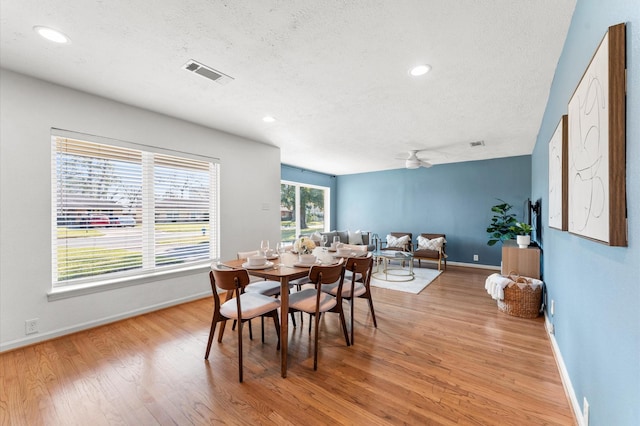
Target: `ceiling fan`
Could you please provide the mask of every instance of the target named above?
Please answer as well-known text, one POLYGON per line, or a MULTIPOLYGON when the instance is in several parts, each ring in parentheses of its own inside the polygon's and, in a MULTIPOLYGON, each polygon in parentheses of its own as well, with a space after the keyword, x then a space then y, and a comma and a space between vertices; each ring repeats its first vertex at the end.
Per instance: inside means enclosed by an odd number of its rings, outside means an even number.
POLYGON ((408 157, 405 161, 405 167, 408 169, 416 169, 422 167, 428 168, 432 166, 432 164, 425 160, 418 158, 417 153, 422 150, 411 150, 408 157))

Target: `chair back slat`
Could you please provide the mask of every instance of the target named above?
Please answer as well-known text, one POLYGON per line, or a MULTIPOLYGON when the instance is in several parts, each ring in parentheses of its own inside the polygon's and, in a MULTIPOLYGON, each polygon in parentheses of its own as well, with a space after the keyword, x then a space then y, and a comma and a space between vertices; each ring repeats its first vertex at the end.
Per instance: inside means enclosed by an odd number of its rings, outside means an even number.
POLYGON ((372 253, 367 253, 367 255, 363 257, 352 257, 348 258, 346 264, 345 269, 352 272, 364 274, 369 269, 373 262, 372 253))
POLYGON ((212 272, 215 283, 217 287, 223 290, 239 290, 244 288, 250 281, 248 273, 245 269, 231 269, 227 270, 217 269, 213 269, 212 272))
POLYGON ((338 263, 334 265, 316 265, 312 266, 309 272, 309 278, 313 283, 318 284, 331 284, 336 282, 340 280, 344 275, 344 259, 340 259, 338 263))

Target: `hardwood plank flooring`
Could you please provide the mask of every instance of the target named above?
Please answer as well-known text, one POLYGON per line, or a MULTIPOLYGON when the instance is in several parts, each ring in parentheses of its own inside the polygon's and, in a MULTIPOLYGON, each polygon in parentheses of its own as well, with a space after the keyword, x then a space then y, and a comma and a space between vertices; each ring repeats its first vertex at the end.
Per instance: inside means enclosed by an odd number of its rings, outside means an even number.
POLYGON ((354 345, 346 348, 337 316, 329 313, 322 318, 318 372, 313 371, 313 341, 308 332, 308 317, 296 329, 290 325, 289 377, 281 379, 275 333, 272 323, 266 320, 266 343, 261 345, 259 321, 254 321, 254 340, 249 340, 246 326, 244 332, 244 382, 239 384, 236 335, 228 326, 222 344, 214 340, 209 361, 203 360, 212 312, 211 299, 204 299, 0 354, 0 425, 148 425, 159 424, 306 425, 344 424, 365 425, 576 425, 545 331, 543 318, 523 319, 502 314, 483 288, 490 271, 452 266, 418 295, 377 288, 372 289, 379 328, 373 327, 366 300, 356 300, 356 336, 354 345))

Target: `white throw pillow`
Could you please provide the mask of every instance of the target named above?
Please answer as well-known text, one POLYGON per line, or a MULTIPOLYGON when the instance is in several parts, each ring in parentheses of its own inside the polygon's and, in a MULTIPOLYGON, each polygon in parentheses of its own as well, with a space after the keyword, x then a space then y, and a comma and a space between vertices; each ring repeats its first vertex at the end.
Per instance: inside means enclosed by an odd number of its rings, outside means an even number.
POLYGON ((446 241, 443 237, 439 237, 434 239, 428 240, 430 239, 420 236, 418 238, 418 245, 419 249, 428 250, 435 250, 437 251, 441 249, 443 245, 446 241))
POLYGON ((312 235, 311 233, 310 239, 315 242, 321 242, 322 237, 320 233, 317 231, 315 231, 312 235))
POLYGON ((354 232, 348 230, 349 244, 359 245, 362 245, 363 243, 361 230, 358 230, 354 232))
POLYGON ((407 235, 398 238, 394 236, 389 234, 386 238, 387 242, 387 247, 392 248, 390 247, 397 248, 404 248, 409 241, 409 236, 407 235))

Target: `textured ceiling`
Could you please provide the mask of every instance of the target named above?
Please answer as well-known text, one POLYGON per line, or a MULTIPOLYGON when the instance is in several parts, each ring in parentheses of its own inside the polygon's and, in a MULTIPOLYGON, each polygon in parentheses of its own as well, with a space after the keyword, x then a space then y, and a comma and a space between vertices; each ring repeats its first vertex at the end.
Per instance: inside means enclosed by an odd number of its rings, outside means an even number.
POLYGON ((345 1, 197 0, 185 1, 117 0, 0 0, 0 64, 4 68, 281 147, 281 162, 337 175, 400 168, 409 149, 429 149, 418 155, 435 164, 532 154, 553 77, 575 5, 575 0, 494 1, 451 0, 345 1), (224 86, 181 68, 191 58, 235 78, 224 86), (31 28, 39 24, 63 30, 73 41, 68 45, 55 45, 40 38, 31 28), (418 78, 409 76, 409 67, 425 62, 433 66, 432 72, 418 78), (273 115, 277 121, 269 124, 261 121, 264 115, 273 115), (484 140, 483 147, 469 148, 470 141, 484 140))

